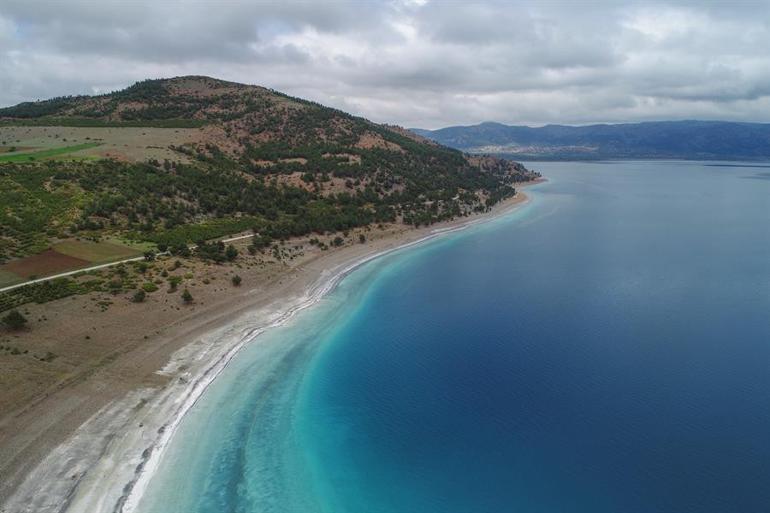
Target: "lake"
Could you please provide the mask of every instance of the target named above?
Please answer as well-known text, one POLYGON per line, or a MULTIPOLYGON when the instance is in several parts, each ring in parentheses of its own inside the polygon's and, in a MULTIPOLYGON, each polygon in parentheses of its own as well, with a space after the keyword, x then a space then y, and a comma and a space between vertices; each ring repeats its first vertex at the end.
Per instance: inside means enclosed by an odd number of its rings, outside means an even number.
POLYGON ((142 512, 430 513, 530 512, 535 513, 762 513, 770 509, 770 168, 759 163, 648 162, 530 163, 551 181, 527 190, 532 201, 505 217, 370 262, 346 278, 329 296, 282 327, 262 335, 239 354, 182 421, 139 507, 142 512))

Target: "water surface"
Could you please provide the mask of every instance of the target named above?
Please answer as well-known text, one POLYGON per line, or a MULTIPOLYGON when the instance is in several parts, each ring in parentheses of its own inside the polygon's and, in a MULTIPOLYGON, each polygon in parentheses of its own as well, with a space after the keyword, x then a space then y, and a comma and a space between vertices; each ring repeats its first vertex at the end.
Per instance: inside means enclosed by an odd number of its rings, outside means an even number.
POLYGON ((709 513, 768 512, 770 497, 770 184, 762 170, 729 163, 656 162, 531 164, 553 180, 534 189, 530 204, 505 218, 368 264, 347 278, 333 294, 283 328, 273 330, 243 351, 185 418, 141 506, 144 512, 368 512, 709 513))

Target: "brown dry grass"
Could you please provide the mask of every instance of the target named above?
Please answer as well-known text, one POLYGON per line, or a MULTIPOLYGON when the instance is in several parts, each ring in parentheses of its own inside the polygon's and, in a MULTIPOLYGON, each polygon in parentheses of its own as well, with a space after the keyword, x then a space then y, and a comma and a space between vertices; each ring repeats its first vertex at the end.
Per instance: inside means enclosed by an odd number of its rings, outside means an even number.
POLYGON ((85 156, 106 157, 124 161, 143 161, 148 159, 186 161, 187 157, 170 149, 170 145, 180 146, 193 142, 202 141, 201 129, 134 127, 67 127, 9 126, 0 128, 0 144, 20 146, 42 150, 57 147, 94 142, 99 142, 100 146, 77 152, 72 155, 85 156))
POLYGON ((71 240, 66 240, 53 246, 54 250, 62 254, 86 260, 95 263, 108 262, 140 255, 140 251, 129 247, 102 241, 98 242, 71 240))

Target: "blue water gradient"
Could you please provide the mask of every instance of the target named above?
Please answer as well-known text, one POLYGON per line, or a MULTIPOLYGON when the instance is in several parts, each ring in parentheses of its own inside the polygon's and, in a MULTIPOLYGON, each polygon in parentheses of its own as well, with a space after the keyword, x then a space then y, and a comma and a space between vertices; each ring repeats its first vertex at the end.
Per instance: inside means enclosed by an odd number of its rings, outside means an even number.
POLYGON ((533 202, 506 218, 373 262, 350 276, 318 306, 245 349, 184 420, 142 504, 142 512, 379 512, 670 513, 761 513, 770 511, 770 183, 759 168, 684 162, 535 163, 531 165, 553 180, 532 192, 533 202))

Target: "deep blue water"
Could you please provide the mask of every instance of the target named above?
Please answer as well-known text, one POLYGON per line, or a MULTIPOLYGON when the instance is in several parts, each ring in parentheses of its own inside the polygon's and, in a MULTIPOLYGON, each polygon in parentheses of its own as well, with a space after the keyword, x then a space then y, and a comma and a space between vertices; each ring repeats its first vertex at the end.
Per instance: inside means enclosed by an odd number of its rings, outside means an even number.
POLYGON ((534 163, 552 181, 531 191, 532 203, 506 218, 373 262, 346 279, 322 304, 244 350, 187 417, 148 492, 143 510, 157 512, 273 511, 277 512, 526 513, 762 513, 770 511, 770 182, 760 168, 676 162, 534 163))

